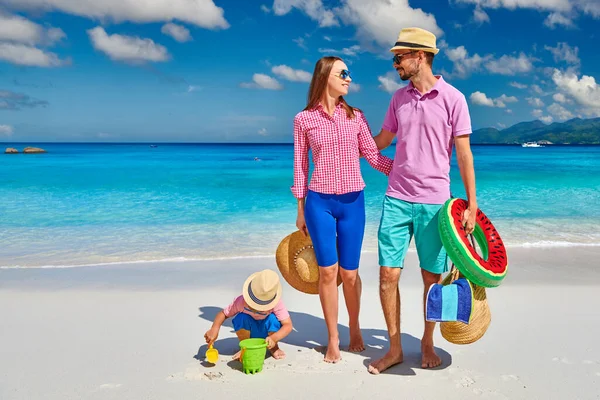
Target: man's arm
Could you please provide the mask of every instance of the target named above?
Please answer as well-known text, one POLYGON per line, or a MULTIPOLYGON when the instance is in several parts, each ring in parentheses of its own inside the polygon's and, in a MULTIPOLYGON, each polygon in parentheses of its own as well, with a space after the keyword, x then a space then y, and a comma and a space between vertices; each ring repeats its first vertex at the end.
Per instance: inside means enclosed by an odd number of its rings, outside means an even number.
POLYGON ((379 150, 382 150, 388 147, 392 142, 395 136, 395 134, 387 130, 383 129, 381 129, 380 133, 374 137, 374 140, 379 150))
POLYGON ((454 138, 456 150, 457 160, 461 176, 466 192, 468 203, 468 207, 463 216, 463 222, 467 234, 472 233, 474 229, 477 210, 478 206, 477 203, 475 177, 473 158, 470 146, 470 135, 461 135, 454 138))

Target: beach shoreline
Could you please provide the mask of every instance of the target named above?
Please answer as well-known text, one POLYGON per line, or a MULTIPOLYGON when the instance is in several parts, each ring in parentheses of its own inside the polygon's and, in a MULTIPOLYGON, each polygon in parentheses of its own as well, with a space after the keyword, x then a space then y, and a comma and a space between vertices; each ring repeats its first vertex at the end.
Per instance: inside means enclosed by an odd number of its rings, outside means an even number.
MULTIPOLYGON (((404 363, 379 376, 370 376, 365 368, 371 360, 383 356, 388 343, 378 296, 378 270, 376 254, 364 254, 360 269, 363 282, 361 324, 367 350, 360 354, 342 353, 342 362, 333 366, 322 362, 322 347, 326 342, 326 333, 318 296, 303 295, 284 283, 284 299, 292 315, 295 330, 280 346, 288 355, 282 362, 267 358, 264 371, 254 377, 240 373, 240 365, 229 358, 239 348, 229 320, 224 326, 215 346, 221 354, 216 367, 204 363, 205 344, 202 337, 218 311, 238 295, 245 277, 256 270, 276 267, 274 258, 120 265, 56 269, 0 269, 0 308, 4 326, 0 335, 0 399, 92 399, 237 398, 241 396, 294 398, 398 398, 433 398, 557 398, 598 399, 600 380, 600 350, 596 344, 598 327, 600 272, 596 267, 600 248, 586 247, 573 249, 509 249, 509 275, 500 287, 487 290, 493 321, 482 340, 467 346, 449 344, 436 329, 436 347, 445 365, 435 370, 420 369, 421 302, 422 290, 415 254, 408 254, 408 263, 401 280, 404 363)), ((340 298, 340 330, 342 347, 348 344, 347 314, 340 298)))

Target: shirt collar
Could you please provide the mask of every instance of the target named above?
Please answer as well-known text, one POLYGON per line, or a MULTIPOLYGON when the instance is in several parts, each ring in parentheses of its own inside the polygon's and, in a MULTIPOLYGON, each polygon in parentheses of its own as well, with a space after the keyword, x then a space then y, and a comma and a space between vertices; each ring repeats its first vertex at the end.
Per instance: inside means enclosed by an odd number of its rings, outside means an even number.
MULTIPOLYGON (((425 96, 430 93, 439 93, 439 92, 441 88, 445 83, 443 79, 442 75, 434 75, 437 79, 437 81, 431 89, 427 92, 421 95, 425 96)), ((410 91, 417 94, 421 94, 420 93, 416 88, 411 81, 408 85, 408 91, 410 91)))
MULTIPOLYGON (((327 113, 321 103, 318 103, 316 107, 314 109, 318 111, 321 111, 327 114, 327 113)), ((338 102, 334 110, 334 115, 336 114, 339 109, 343 107, 342 104, 342 102, 338 102)))

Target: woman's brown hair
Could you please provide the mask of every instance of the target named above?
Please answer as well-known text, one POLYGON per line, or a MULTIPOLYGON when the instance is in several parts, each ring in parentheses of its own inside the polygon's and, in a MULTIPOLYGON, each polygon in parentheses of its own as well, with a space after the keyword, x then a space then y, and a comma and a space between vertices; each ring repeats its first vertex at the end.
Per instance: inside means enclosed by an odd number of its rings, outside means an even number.
MULTIPOLYGON (((341 58, 333 56, 325 56, 317 61, 312 77, 308 93, 307 105, 304 110, 310 110, 315 108, 321 101, 325 92, 333 65, 337 61, 343 61, 341 58)), ((338 99, 338 104, 341 103, 346 112, 348 118, 351 119, 355 117, 354 110, 358 110, 358 109, 351 107, 341 95, 338 99)))

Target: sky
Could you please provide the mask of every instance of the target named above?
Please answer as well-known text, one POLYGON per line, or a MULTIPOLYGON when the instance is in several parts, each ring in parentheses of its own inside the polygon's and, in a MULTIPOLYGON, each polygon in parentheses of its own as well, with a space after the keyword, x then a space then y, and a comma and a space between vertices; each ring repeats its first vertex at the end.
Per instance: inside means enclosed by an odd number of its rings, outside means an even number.
POLYGON ((364 111, 374 135, 379 131, 393 92, 404 85, 393 69, 389 50, 403 27, 420 27, 436 33, 439 51, 432 69, 466 96, 474 129, 489 127, 502 129, 519 122, 538 119, 546 123, 600 116, 600 52, 596 49, 600 36, 600 0, 205 0, 0 0, 0 142, 259 142, 292 143, 293 117, 305 107, 309 81, 317 59, 327 55, 339 55, 347 64, 354 78, 346 101, 364 111))

